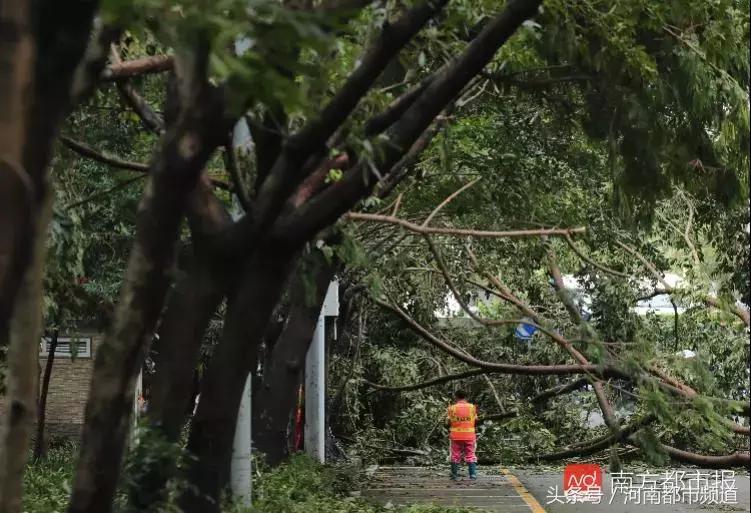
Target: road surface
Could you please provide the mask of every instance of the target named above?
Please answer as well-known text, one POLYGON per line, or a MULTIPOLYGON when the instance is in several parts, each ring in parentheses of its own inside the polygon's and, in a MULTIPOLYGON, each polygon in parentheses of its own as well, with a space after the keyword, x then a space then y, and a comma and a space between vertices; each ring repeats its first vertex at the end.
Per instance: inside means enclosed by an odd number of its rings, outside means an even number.
MULTIPOLYGON (((465 477, 456 484, 447 478, 448 469, 421 467, 387 466, 371 469, 369 481, 361 491, 362 497, 385 504, 400 505, 419 503, 433 503, 445 505, 476 508, 483 511, 498 513, 655 513, 743 513, 751 511, 749 504, 749 475, 735 475, 736 500, 734 504, 692 504, 684 503, 639 505, 632 502, 624 504, 622 495, 618 495, 610 502, 610 476, 606 472, 603 476, 603 496, 599 504, 571 504, 551 503, 550 490, 557 486, 562 494, 563 477, 561 473, 537 472, 532 469, 507 469, 499 467, 482 467, 477 482, 472 482, 465 477)), ((682 469, 691 472, 696 470, 682 469)))

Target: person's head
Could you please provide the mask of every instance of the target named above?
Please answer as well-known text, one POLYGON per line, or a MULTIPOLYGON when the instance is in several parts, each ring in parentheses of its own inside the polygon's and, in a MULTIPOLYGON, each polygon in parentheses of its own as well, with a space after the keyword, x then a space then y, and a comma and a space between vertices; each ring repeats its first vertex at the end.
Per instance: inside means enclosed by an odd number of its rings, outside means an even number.
POLYGON ((467 396, 466 397, 466 393, 462 390, 457 390, 454 392, 454 396, 456 400, 465 400, 467 396))

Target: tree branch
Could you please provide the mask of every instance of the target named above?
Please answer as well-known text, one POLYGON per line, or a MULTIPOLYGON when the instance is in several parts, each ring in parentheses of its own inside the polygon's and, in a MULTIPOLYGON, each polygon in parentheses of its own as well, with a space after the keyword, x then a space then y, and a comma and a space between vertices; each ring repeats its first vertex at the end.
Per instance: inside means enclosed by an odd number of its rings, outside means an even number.
POLYGON ((582 260, 599 270, 612 275, 625 278, 629 278, 631 275, 623 272, 614 270, 596 262, 590 258, 577 248, 573 240, 570 236, 570 234, 564 234, 563 236, 565 241, 575 254, 582 260))
MULTIPOLYGON (((247 245, 246 241, 254 239, 253 233, 260 231, 277 218, 287 198, 307 176, 301 169, 310 157, 324 148, 327 141, 343 123, 391 60, 424 26, 445 4, 448 0, 428 0, 417 5, 392 24, 386 23, 376 40, 365 53, 360 64, 350 75, 340 90, 323 109, 318 117, 312 120, 284 143, 280 154, 260 189, 253 216, 249 216, 237 225, 236 236, 229 239, 239 238, 243 247, 247 245)), ((310 171, 319 167, 313 164, 310 171)))
MULTIPOLYGON (((537 12, 541 0, 511 0, 500 14, 486 25, 481 32, 469 45, 461 56, 445 68, 409 108, 400 119, 388 132, 389 143, 382 146, 383 154, 374 167, 389 171, 427 128, 433 120, 491 60, 496 52, 525 20, 537 12)), ((274 230, 285 240, 304 240, 307 234, 313 233, 334 222, 357 202, 371 192, 377 181, 368 163, 363 162, 349 170, 343 179, 324 191, 294 213, 278 221, 274 230)))
MULTIPOLYGON (((662 273, 640 253, 630 246, 620 241, 615 240, 617 245, 639 260, 644 266, 661 285, 665 293, 672 295, 677 292, 676 288, 667 283, 662 273)), ((751 325, 751 315, 748 310, 738 305, 723 305, 718 298, 705 294, 702 299, 707 306, 727 311, 739 318, 747 327, 751 325)))
POLYGON ((587 385, 590 381, 586 378, 581 378, 566 384, 551 388, 543 391, 531 399, 532 404, 542 402, 550 398, 559 396, 560 395, 577 390, 587 385))
POLYGON ((589 456, 607 448, 625 439, 640 429, 656 420, 655 414, 649 414, 641 418, 622 428, 617 436, 612 433, 602 437, 579 444, 575 447, 557 452, 538 456, 531 457, 529 461, 552 461, 575 457, 589 456))
POLYGON ((422 224, 421 227, 424 228, 428 226, 430 222, 439 212, 459 195, 466 190, 471 187, 478 182, 481 178, 476 178, 476 179, 466 184, 451 194, 447 197, 435 208, 431 212, 422 224))
POLYGON ((406 92, 392 101, 384 111, 371 117, 365 124, 364 129, 364 133, 367 138, 381 133, 394 124, 418 98, 435 78, 438 73, 434 72, 422 79, 421 81, 406 92))
POLYGON ((512 75, 484 73, 484 78, 496 83, 503 83, 518 87, 522 89, 542 89, 556 84, 575 82, 588 82, 594 80, 596 77, 589 75, 568 75, 544 78, 525 80, 514 78, 518 74, 510 74, 512 75))
MULTIPOLYGON (((574 323, 582 328, 586 334, 586 338, 591 339, 593 334, 591 328, 584 320, 579 310, 574 303, 565 287, 561 273, 552 247, 549 244, 547 253, 550 275, 553 280, 553 286, 564 305, 574 323)), ((609 400, 601 383, 596 382, 592 385, 603 415, 606 424, 611 430, 614 437, 620 437, 620 426, 613 407, 609 400)), ((588 361, 583 355, 572 352, 573 347, 568 351, 581 363, 588 363, 588 361)))
MULTIPOLYGON (((519 365, 512 369, 498 370, 482 368, 469 370, 453 374, 449 374, 421 382, 407 385, 392 386, 375 383, 365 380, 361 380, 369 387, 387 392, 403 392, 412 391, 439 385, 449 382, 482 375, 491 374, 528 375, 554 375, 577 374, 571 371, 574 367, 579 368, 579 366, 571 365, 540 365, 519 365)), ((560 395, 587 384, 588 380, 584 378, 566 385, 552 388, 532 398, 530 402, 538 402, 553 396, 560 395)))
POLYGON ((345 219, 358 221, 377 222, 390 224, 400 226, 414 233, 425 235, 438 235, 465 236, 481 238, 493 238, 516 237, 539 236, 543 235, 562 236, 573 233, 581 233, 585 232, 585 228, 581 227, 566 229, 553 228, 547 229, 510 230, 502 231, 490 231, 470 229, 438 227, 431 227, 423 225, 419 225, 394 216, 353 212, 345 215, 345 219))
MULTIPOLYGON (((714 455, 704 455, 679 449, 664 444, 660 444, 660 448, 674 460, 679 462, 693 464, 705 468, 717 468, 724 469, 735 466, 748 466, 750 461, 749 452, 737 452, 727 455, 718 456, 714 455)), ((629 437, 629 444, 639 447, 633 436, 629 437)))
MULTIPOLYGON (((144 173, 148 173, 150 168, 149 164, 125 160, 94 149, 87 145, 64 135, 60 135, 59 140, 67 147, 80 155, 112 167, 144 173)), ((230 185, 220 180, 211 178, 210 181, 211 185, 217 188, 225 190, 231 190, 230 185)))
POLYGON ((118 157, 112 156, 94 149, 82 143, 64 135, 60 135, 59 140, 68 148, 82 156, 86 157, 109 166, 127 170, 136 171, 144 173, 148 173, 149 169, 149 164, 124 160, 118 157))
POLYGON ((103 70, 100 78, 104 81, 108 81, 121 80, 147 74, 159 73, 172 70, 174 67, 174 56, 170 55, 160 55, 156 56, 150 56, 112 64, 103 70))
POLYGON ((547 366, 543 365, 535 366, 496 363, 480 360, 454 347, 445 341, 440 339, 418 323, 400 308, 377 298, 373 298, 374 303, 394 313, 404 321, 410 329, 437 348, 463 362, 487 371, 489 370, 514 374, 574 374, 589 373, 600 376, 605 375, 627 377, 620 371, 612 367, 604 367, 588 364, 561 365, 547 366))
POLYGON ((106 196, 112 193, 122 189, 134 183, 147 177, 148 175, 144 174, 128 179, 124 180, 109 188, 103 191, 100 191, 80 200, 64 206, 63 209, 68 210, 79 207, 92 201, 106 196))
POLYGON ((122 31, 120 27, 104 25, 101 16, 96 16, 93 22, 93 33, 90 38, 83 58, 77 67, 71 88, 71 105, 78 105, 94 91, 100 79, 101 74, 105 67, 107 60, 108 50, 112 42, 118 39, 122 31))
MULTIPOLYGON (((417 139, 403 157, 392 166, 385 178, 376 185, 375 194, 377 197, 384 198, 388 196, 410 171, 418 161, 420 155, 430 144, 434 138, 447 122, 450 114, 454 108, 454 104, 452 101, 447 107, 417 139)), ((391 215, 396 216, 396 209, 391 215)))
MULTIPOLYGON (((161 135, 165 129, 164 119, 155 112, 151 107, 140 95, 129 80, 117 81, 116 86, 122 98, 139 117, 147 128, 154 133, 161 135)), ((123 64, 116 45, 112 44, 110 53, 113 64, 123 64)))

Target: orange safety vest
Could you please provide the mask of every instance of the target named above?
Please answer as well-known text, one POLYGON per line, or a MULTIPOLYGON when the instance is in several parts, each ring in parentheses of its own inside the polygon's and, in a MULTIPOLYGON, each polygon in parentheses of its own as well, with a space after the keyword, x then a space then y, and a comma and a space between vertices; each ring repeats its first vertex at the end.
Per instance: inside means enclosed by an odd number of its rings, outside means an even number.
POLYGON ((449 406, 447 414, 450 422, 450 440, 464 441, 475 440, 475 422, 477 418, 477 414, 475 405, 462 400, 453 405, 449 406))

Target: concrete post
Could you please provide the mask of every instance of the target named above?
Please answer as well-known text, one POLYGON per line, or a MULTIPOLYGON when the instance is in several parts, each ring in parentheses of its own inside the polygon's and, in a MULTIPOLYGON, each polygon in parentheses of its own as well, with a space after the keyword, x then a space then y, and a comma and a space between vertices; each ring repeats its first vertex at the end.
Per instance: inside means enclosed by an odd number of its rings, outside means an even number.
POLYGON ((304 444, 306 453, 319 462, 325 462, 325 339, 325 318, 322 311, 318 319, 312 342, 307 353, 305 372, 305 432, 304 444))
MULTIPOLYGON (((238 412, 234 437, 230 476, 230 484, 233 496, 238 503, 244 506, 250 506, 252 495, 252 463, 251 459, 252 431, 251 420, 252 416, 251 391, 251 372, 247 377, 238 412)), ((246 153, 252 151, 252 140, 248 125, 242 118, 233 128, 232 139, 233 152, 246 153)), ((230 214, 233 220, 237 220, 244 214, 237 198, 233 194, 230 214)))
POLYGON ((250 507, 252 494, 252 472, 251 449, 251 374, 248 374, 239 408, 234 438, 231 467, 230 483, 233 495, 239 504, 250 507))
POLYGON ((305 415, 304 442, 306 453, 321 463, 325 463, 326 405, 326 361, 325 338, 325 318, 338 316, 339 307, 338 294, 338 281, 332 280, 329 285, 318 319, 311 344, 306 357, 305 378, 305 415))

